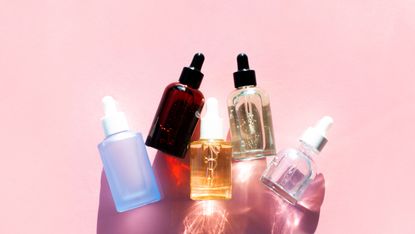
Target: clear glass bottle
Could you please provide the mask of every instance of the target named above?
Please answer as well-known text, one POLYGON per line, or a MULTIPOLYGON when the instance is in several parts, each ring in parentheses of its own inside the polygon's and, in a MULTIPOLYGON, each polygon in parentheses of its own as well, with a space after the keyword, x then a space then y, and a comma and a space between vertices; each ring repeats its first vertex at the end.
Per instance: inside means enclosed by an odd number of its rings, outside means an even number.
POLYGON ((203 75, 200 71, 204 61, 204 56, 200 52, 194 55, 190 66, 183 68, 179 81, 168 85, 165 89, 146 140, 146 145, 150 146, 170 155, 181 158, 185 157, 189 142, 199 119, 204 103, 204 95, 198 90, 202 81, 203 75))
POLYGON ((106 137, 98 146, 107 180, 110 188, 117 212, 121 212, 133 209, 154 202, 159 201, 161 197, 153 171, 146 150, 141 133, 136 133, 129 130, 127 121, 123 112, 118 112, 115 101, 112 97, 106 96, 103 100, 105 111, 105 116, 102 120, 106 137))
POLYGON ((307 129, 300 139, 300 146, 296 149, 287 149, 280 151, 267 167, 261 178, 261 180, 267 187, 287 201, 292 204, 296 204, 301 198, 308 185, 314 180, 317 172, 317 168, 313 160, 313 159, 323 148, 327 142, 326 133, 330 127, 333 121, 331 117, 325 116, 313 127, 307 129))
POLYGON ((201 133, 200 140, 191 143, 189 151, 190 155, 191 183, 191 192, 190 196, 192 200, 206 200, 231 199, 232 193, 231 163, 232 159, 232 147, 230 143, 225 141, 223 135, 222 119, 218 116, 218 101, 214 98, 209 98, 206 103, 207 107, 206 115, 201 119, 201 133))
POLYGON ((233 158, 237 160, 243 160, 261 158, 265 156, 276 155, 272 120, 269 96, 261 89, 256 87, 256 82, 255 71, 249 69, 248 59, 245 54, 239 54, 237 58, 238 66, 238 71, 234 73, 234 82, 236 90, 231 93, 228 98, 228 109, 230 124, 231 136, 231 140, 233 148, 233 158))

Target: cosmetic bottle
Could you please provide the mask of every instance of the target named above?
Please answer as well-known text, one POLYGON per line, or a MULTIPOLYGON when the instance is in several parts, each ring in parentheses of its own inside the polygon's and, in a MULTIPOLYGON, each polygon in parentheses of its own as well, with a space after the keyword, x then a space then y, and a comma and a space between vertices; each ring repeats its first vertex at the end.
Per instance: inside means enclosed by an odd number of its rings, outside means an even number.
POLYGON ((237 58, 238 71, 234 73, 234 84, 236 89, 228 96, 228 110, 230 123, 231 139, 233 150, 233 159, 238 160, 247 160, 261 158, 265 156, 276 155, 270 103, 269 97, 265 91, 257 87, 255 71, 249 68, 248 58, 246 54, 239 54, 237 58))
POLYGON ((205 116, 201 119, 201 133, 199 141, 195 141, 190 144, 189 155, 190 153, 191 185, 191 194, 190 196, 192 200, 207 200, 230 199, 232 195, 231 176, 232 145, 224 140, 223 127, 223 123, 222 118, 219 117, 218 102, 215 98, 209 98, 206 103, 207 109, 205 116))
POLYGON ((161 199, 160 193, 157 184, 147 153, 143 140, 142 134, 130 131, 126 118, 124 113, 117 110, 117 103, 111 96, 105 96, 103 100, 105 115, 102 119, 102 124, 106 137, 98 146, 104 168, 105 173, 117 211, 121 212, 125 211, 158 201, 161 199))
POLYGON ((328 116, 325 116, 313 127, 308 128, 303 134, 300 139, 300 144, 298 148, 294 149, 287 149, 280 151, 267 167, 261 178, 261 180, 266 186, 285 200, 294 205, 300 200, 304 192, 308 186, 314 179, 316 175, 316 166, 313 159, 323 148, 327 142, 326 134, 333 122, 332 118, 328 116))
POLYGON ((188 145, 197 123, 200 117, 200 113, 204 104, 204 95, 198 90, 204 75, 200 71, 205 58, 200 52, 194 55, 190 66, 183 68, 179 81, 168 85, 165 89, 151 127, 146 141, 146 145, 157 149, 167 154, 181 158, 185 157, 188 145))

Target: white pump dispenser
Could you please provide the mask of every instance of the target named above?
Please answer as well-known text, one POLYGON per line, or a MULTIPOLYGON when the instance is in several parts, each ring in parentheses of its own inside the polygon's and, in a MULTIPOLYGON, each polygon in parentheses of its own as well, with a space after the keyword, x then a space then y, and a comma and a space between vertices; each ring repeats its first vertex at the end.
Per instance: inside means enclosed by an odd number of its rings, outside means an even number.
POLYGON ((200 138, 203 139, 224 139, 223 132, 223 120, 219 115, 218 101, 216 98, 210 97, 206 102, 206 113, 202 119, 201 122, 201 129, 200 138))
POLYGON ((105 116, 102 119, 102 125, 106 136, 109 136, 116 133, 129 130, 129 126, 125 115, 124 112, 122 112, 118 111, 117 104, 118 104, 114 98, 110 96, 105 96, 102 100, 104 107, 105 116))

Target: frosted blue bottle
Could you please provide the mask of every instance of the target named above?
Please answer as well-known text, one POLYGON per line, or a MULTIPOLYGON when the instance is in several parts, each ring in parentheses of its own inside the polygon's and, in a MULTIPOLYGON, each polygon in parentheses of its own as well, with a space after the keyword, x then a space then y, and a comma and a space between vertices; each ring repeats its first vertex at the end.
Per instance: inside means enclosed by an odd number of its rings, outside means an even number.
POLYGON ((102 119, 103 127, 106 137, 98 146, 107 180, 110 188, 117 212, 121 212, 133 209, 154 202, 159 201, 161 197, 153 171, 146 150, 141 133, 136 133, 129 130, 129 126, 124 113, 117 110, 117 102, 111 97, 106 95, 103 100, 105 115, 102 119))

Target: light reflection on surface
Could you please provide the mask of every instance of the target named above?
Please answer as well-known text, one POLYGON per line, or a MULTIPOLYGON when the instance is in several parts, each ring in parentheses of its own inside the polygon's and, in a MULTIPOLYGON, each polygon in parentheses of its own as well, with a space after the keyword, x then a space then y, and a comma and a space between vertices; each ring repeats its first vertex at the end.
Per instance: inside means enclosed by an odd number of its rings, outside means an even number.
POLYGON ((190 210, 185 218, 183 222, 184 228, 184 234, 192 234, 205 233, 209 234, 220 233, 225 233, 225 229, 230 228, 229 223, 227 217, 228 215, 225 209, 216 201, 211 200, 209 201, 198 201, 190 210))
POLYGON ((235 172, 233 175, 235 176, 235 180, 239 183, 244 183, 248 181, 253 173, 255 164, 248 162, 250 161, 244 161, 246 162, 241 162, 235 163, 231 166, 233 166, 233 172, 235 172))
POLYGON ((293 233, 297 234, 314 233, 319 220, 320 208, 323 202, 325 190, 323 175, 319 175, 306 191, 302 202, 295 206, 290 205, 274 194, 261 183, 259 179, 266 166, 266 160, 262 159, 232 163, 232 180, 233 192, 231 200, 205 201, 196 201, 190 200, 190 175, 188 157, 183 160, 176 159, 158 152, 153 165, 156 176, 165 195, 163 199, 159 202, 126 212, 117 214, 104 174, 102 179, 97 227, 97 234, 106 234, 121 233, 125 234, 146 233, 164 234, 169 233, 229 233, 242 234, 263 233, 286 234, 293 233))
POLYGON ((273 220, 272 229, 272 233, 280 233, 287 234, 294 233, 303 234, 314 233, 317 227, 320 213, 320 208, 323 202, 325 190, 324 181, 324 176, 320 173, 306 191, 303 197, 303 200, 296 205, 291 205, 278 196, 274 196, 275 212, 276 210, 273 220))

